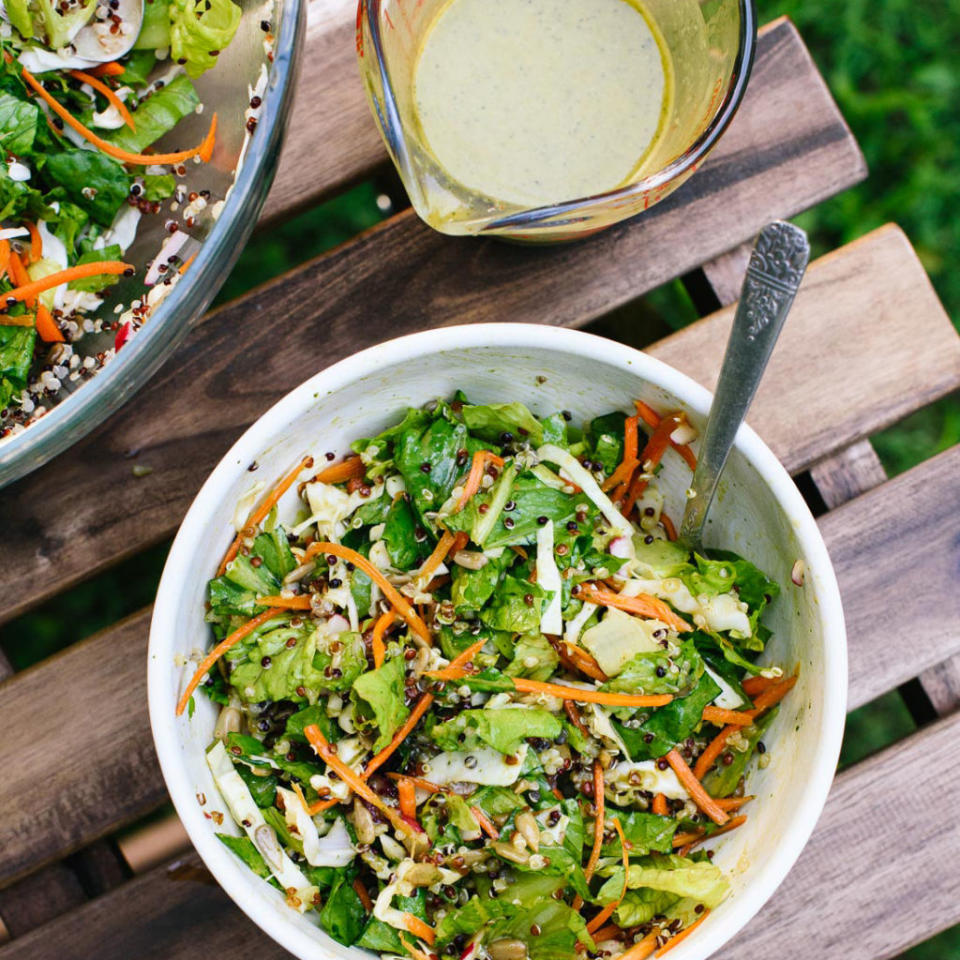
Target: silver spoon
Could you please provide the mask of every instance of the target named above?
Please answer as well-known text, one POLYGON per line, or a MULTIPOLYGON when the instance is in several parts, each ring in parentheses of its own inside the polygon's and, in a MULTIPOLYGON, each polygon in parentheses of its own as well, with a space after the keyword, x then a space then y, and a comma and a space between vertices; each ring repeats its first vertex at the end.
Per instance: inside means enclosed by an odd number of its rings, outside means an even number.
POLYGON ((724 467, 738 431, 750 406, 798 289, 809 259, 809 242, 804 231, 787 222, 775 221, 764 228, 758 236, 746 273, 702 442, 680 530, 680 537, 693 551, 701 548, 704 525, 724 467))

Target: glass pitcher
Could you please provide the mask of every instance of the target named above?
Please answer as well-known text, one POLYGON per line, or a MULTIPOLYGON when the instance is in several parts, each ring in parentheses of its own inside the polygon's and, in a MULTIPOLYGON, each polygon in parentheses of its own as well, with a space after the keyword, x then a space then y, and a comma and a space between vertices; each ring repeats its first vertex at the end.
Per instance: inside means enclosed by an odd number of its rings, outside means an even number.
POLYGON ((359 0, 356 43, 361 73, 376 122, 417 214, 440 232, 456 235, 493 235, 526 242, 554 242, 580 238, 637 214, 663 199, 694 173, 728 125, 743 98, 757 43, 755 0, 645 0, 644 9, 662 36, 664 55, 672 61, 673 92, 659 136, 630 177, 618 187, 598 195, 577 198, 546 206, 527 207, 481 194, 457 181, 440 164, 427 146, 414 110, 414 71, 423 39, 440 12, 452 0, 359 0))

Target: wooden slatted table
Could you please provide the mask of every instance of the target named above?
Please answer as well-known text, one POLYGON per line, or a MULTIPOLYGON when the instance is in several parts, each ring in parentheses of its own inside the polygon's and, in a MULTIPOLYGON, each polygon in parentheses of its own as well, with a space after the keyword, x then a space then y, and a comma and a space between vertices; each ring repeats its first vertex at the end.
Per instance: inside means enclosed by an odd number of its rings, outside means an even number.
MULTIPOLYGON (((116 416, 53 463, 0 494, 5 589, 0 597, 0 623, 171 534, 204 477, 242 430, 289 388, 330 363, 376 341, 434 325, 504 319, 618 330, 602 318, 667 280, 683 275, 710 315, 667 339, 641 346, 710 387, 716 376, 745 261, 744 244, 771 218, 791 216, 865 177, 863 158, 793 26, 782 19, 763 29, 754 77, 744 105, 717 151, 693 180, 643 218, 576 245, 541 249, 445 238, 429 231, 409 211, 206 317, 172 361, 116 416), (134 480, 130 455, 153 472, 134 480)), ((827 956, 882 960, 960 920, 960 829, 955 812, 955 738, 960 730, 960 447, 889 481, 866 437, 960 386, 960 343, 905 235, 890 225, 814 262, 749 419, 814 499, 841 585, 849 628, 851 709, 918 677, 936 719, 907 739, 840 774, 812 842, 764 912, 721 955, 726 958, 807 956, 812 945, 827 956)), ((288 956, 240 915, 203 869, 174 819, 140 822, 167 802, 146 722, 145 659, 149 610, 144 610, 18 675, 0 658, 0 831, 0 960, 188 958, 203 954, 263 960, 288 956)), ((368 175, 386 161, 352 61, 353 0, 312 0, 305 62, 291 132, 263 220, 276 221, 368 175)))

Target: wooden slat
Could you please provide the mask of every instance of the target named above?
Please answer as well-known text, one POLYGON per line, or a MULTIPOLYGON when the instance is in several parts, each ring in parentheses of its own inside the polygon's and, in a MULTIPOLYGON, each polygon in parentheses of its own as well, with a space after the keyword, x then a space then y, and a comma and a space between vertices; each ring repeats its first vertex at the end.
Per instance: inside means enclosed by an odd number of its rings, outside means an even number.
MULTIPOLYGON (((8 840, 0 848, 0 887, 13 877, 115 828, 117 824, 161 803, 167 798, 148 735, 144 665, 149 612, 143 612, 0 687, 0 726, 8 735, 0 744, 0 768, 9 772, 0 796, 0 821, 9 828, 8 840), (41 697, 61 706, 49 720, 29 708, 41 697), (37 805, 28 809, 18 800, 29 787, 37 805), (84 725, 63 725, 62 716, 90 717, 84 725)), ((848 624, 851 668, 850 707, 854 709, 960 649, 960 489, 954 480, 960 467, 959 446, 822 518, 821 525, 839 577, 848 624)))
MULTIPOLYGON (((960 857, 960 823, 955 814, 955 799, 960 783, 954 748, 960 733, 960 716, 941 722, 840 775, 815 834, 791 873, 761 914, 718 956, 724 960, 749 960, 769 956, 792 960, 818 955, 856 960, 884 960, 960 920, 960 885, 952 866, 960 857), (917 798, 916 803, 890 802, 903 797, 917 798)), ((211 882, 193 853, 172 868, 160 867, 72 914, 0 950, 0 960, 124 960, 177 960, 195 957, 200 943, 206 956, 228 956, 233 960, 285 960, 290 956, 260 933, 211 882)))
POLYGON ((887 478, 886 472, 877 454, 869 440, 861 440, 835 456, 814 465, 810 470, 811 476, 827 507, 835 508, 883 483, 887 478))
POLYGON ((262 215, 261 222, 275 221, 318 201, 365 175, 388 158, 365 98, 355 53, 356 0, 312 0, 307 8, 308 24, 293 109, 277 174, 262 215))
MULTIPOLYGON (((122 411, 62 457, 5 491, 0 501, 0 529, 4 529, 9 583, 0 604, 0 619, 8 618, 75 581, 170 534, 205 475, 244 427, 298 381, 362 346, 402 333, 440 324, 500 319, 579 325, 750 237, 772 217, 788 215, 859 179, 865 173, 861 156, 792 25, 781 20, 764 34, 752 90, 715 155, 690 182, 643 218, 579 244, 548 248, 521 248, 491 241, 454 240, 429 230, 407 212, 336 251, 210 315, 159 375, 122 411), (133 481, 129 454, 140 449, 138 462, 154 468, 152 474, 133 481)), ((929 390, 944 389, 946 354, 917 345, 918 364, 930 357, 929 390)), ((914 290, 913 280, 899 295, 910 293, 910 311, 930 314, 932 293, 914 290)), ((850 292, 842 312, 861 315, 862 302, 850 292)))

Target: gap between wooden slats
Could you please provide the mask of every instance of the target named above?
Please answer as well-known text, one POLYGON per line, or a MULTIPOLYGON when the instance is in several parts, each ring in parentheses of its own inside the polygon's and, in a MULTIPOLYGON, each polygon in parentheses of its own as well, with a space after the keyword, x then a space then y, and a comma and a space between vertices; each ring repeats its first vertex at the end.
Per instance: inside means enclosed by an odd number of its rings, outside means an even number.
MULTIPOLYGON (((960 733, 960 715, 952 716, 839 775, 816 831, 792 872, 761 913, 718 957, 728 960, 749 960, 769 956, 793 960, 816 954, 853 960, 885 960, 960 920, 960 892, 949 870, 935 867, 960 859, 960 824, 955 815, 955 797, 960 785, 954 750, 960 733), (898 802, 903 798, 922 798, 923 816, 917 816, 917 803, 898 802)), ((140 960, 177 960, 195 957, 199 948, 211 956, 229 956, 233 960, 290 960, 288 955, 240 913, 214 883, 193 853, 170 866, 159 868, 0 949, 0 960, 87 960, 94 955, 109 960, 135 956, 140 960)))
MULTIPOLYGON (((2 621, 88 575, 169 535, 209 470, 242 430, 294 384, 357 349, 402 333, 448 323, 503 319, 579 326, 750 237, 771 217, 791 215, 863 177, 863 159, 791 24, 781 20, 764 34, 752 88, 726 137, 698 175, 645 217, 579 244, 545 249, 442 237, 407 213, 208 317, 160 373, 113 418, 54 462, 3 492, 0 511, 9 575, 0 607, 2 621), (130 472, 134 463, 151 467, 152 474, 134 480, 130 472)), ((942 390, 947 358, 934 345, 920 357, 930 365, 928 392, 942 390)), ((895 397, 870 398, 884 415, 913 401, 898 390, 895 397)), ((860 430, 847 416, 832 440, 836 444, 855 438, 843 433, 860 430)), ((874 251, 889 249, 880 245, 863 248, 866 268, 874 251)), ((931 313, 922 293, 914 311, 931 313)), ((863 304, 849 323, 863 323, 863 304)))

